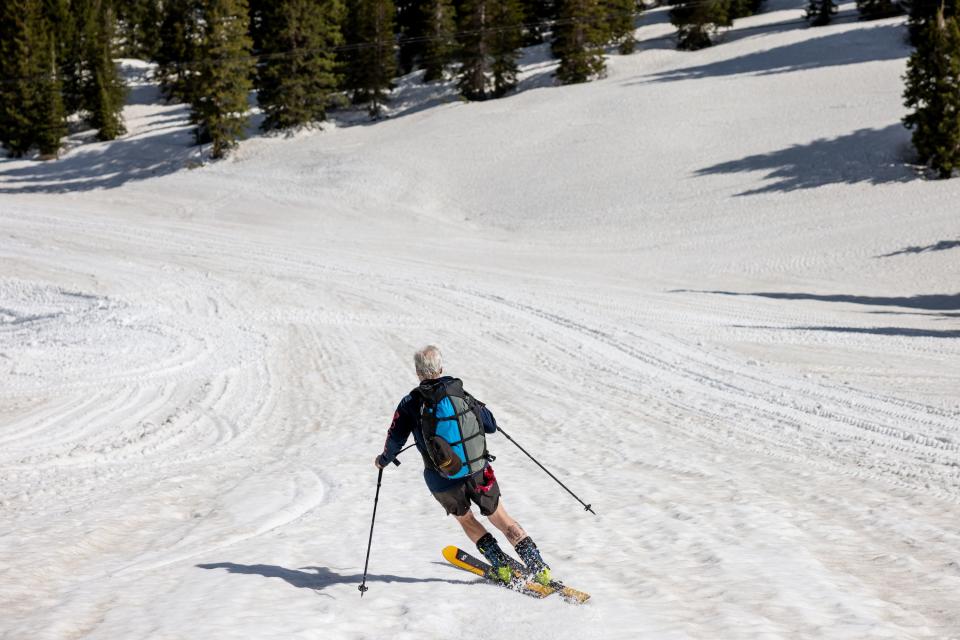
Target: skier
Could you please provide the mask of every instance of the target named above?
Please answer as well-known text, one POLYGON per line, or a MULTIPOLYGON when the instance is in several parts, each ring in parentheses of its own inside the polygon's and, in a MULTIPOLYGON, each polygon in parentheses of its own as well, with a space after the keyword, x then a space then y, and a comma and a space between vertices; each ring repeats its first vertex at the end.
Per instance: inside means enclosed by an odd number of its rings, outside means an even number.
POLYGON ((504 534, 536 581, 547 586, 552 580, 550 568, 544 561, 536 545, 525 531, 506 511, 500 501, 500 488, 486 452, 484 433, 496 433, 497 425, 493 415, 486 407, 462 390, 462 381, 443 374, 442 354, 436 346, 428 345, 414 354, 414 365, 420 385, 401 400, 394 414, 382 453, 375 458, 376 468, 382 469, 391 462, 404 446, 411 432, 425 463, 423 475, 428 488, 447 513, 455 517, 467 535, 495 570, 495 579, 510 583, 514 576, 509 559, 492 534, 473 516, 471 502, 504 534), (440 434, 440 423, 459 425, 458 436, 451 442, 430 434, 440 434), (461 413, 455 409, 443 415, 442 407, 445 399, 452 400, 464 408, 461 413), (464 425, 475 419, 476 434, 464 435, 464 425))

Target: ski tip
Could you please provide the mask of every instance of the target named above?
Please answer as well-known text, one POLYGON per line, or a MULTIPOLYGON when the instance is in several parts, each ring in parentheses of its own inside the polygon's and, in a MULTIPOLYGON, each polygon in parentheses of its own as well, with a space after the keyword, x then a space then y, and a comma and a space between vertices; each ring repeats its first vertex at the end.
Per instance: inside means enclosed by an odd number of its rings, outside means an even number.
POLYGON ((442 554, 445 559, 449 561, 456 559, 458 550, 458 547, 452 545, 448 545, 442 549, 442 554))

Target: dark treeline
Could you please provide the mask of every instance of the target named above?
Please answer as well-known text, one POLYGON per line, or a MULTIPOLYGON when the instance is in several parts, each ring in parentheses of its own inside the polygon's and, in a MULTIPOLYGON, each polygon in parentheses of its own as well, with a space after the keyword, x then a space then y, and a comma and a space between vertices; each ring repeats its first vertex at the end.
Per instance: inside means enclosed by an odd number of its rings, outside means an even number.
POLYGON ((263 130, 285 130, 323 122, 330 107, 348 102, 367 106, 371 117, 380 117, 398 75, 422 68, 425 81, 453 80, 466 100, 500 98, 516 87, 520 47, 549 41, 560 62, 558 77, 562 83, 585 82, 604 74, 604 47, 614 44, 622 54, 634 51, 634 22, 642 5, 635 0, 4 0, 0 14, 0 140, 9 155, 21 156, 36 148, 44 159, 57 157, 68 119, 74 116, 94 128, 102 141, 123 134, 122 110, 126 90, 115 60, 124 56, 157 62, 156 75, 166 100, 190 103, 197 143, 212 143, 212 156, 221 157, 241 136, 248 123, 248 100, 253 90, 264 115, 263 130))
MULTIPOLYGON (((331 107, 349 102, 367 107, 372 118, 380 117, 398 76, 421 68, 424 81, 453 81, 466 100, 501 98, 516 87, 520 47, 544 43, 558 60, 557 79, 562 83, 586 82, 605 74, 605 54, 611 47, 626 55, 634 50, 634 25, 643 5, 637 0, 5 0, 0 6, 0 142, 10 156, 21 156, 37 149, 42 159, 56 158, 69 122, 84 121, 102 140, 111 140, 125 132, 121 113, 126 90, 115 59, 124 56, 155 61, 157 78, 166 99, 190 104, 197 143, 211 143, 213 157, 222 157, 247 129, 251 95, 264 113, 263 130, 288 130, 324 122, 331 107)), ((960 0, 859 0, 858 7, 863 20, 909 11, 909 34, 918 51, 909 60, 905 101, 911 113, 905 118, 920 159, 946 178, 960 165, 960 34, 956 17, 960 0)), ((710 47, 719 28, 761 9, 762 0, 669 0, 679 49, 710 47)), ((810 0, 807 17, 813 25, 828 24, 836 11, 836 0, 810 0)))
POLYGON ((98 139, 110 140, 124 133, 121 111, 125 96, 125 88, 114 61, 118 53, 116 32, 119 19, 110 0, 5 0, 0 6, 0 141, 11 156, 21 156, 36 147, 44 158, 55 157, 60 148, 62 136, 66 133, 66 119, 69 114, 78 114, 96 130, 98 139))

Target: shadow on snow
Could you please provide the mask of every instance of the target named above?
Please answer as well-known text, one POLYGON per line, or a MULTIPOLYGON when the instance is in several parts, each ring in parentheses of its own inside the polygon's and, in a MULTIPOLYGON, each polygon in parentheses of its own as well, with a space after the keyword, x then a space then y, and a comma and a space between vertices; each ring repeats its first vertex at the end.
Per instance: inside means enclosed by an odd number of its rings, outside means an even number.
POLYGON ((110 142, 81 145, 59 160, 44 162, 40 161, 22 162, 13 168, 8 168, 0 162, 0 193, 60 193, 119 187, 127 182, 165 175, 182 170, 200 147, 190 146, 193 136, 185 111, 182 115, 168 114, 151 122, 154 134, 129 138, 122 137, 110 142))
POLYGON ((810 331, 865 334, 872 335, 911 337, 921 337, 955 339, 960 337, 960 330, 942 330, 918 329, 899 327, 856 327, 834 326, 801 326, 783 327, 761 326, 750 326, 736 325, 741 328, 799 331, 810 331))
POLYGON ((765 172, 764 178, 774 182, 736 194, 742 196, 780 191, 787 192, 802 189, 809 189, 831 184, 852 184, 863 183, 878 184, 907 182, 918 178, 917 174, 900 160, 897 154, 909 144, 909 132, 899 123, 878 129, 861 129, 850 134, 831 139, 819 139, 809 143, 795 145, 765 154, 759 154, 717 164, 697 170, 696 176, 758 172, 765 172))
MULTIPOLYGON (((867 62, 902 59, 909 56, 910 50, 904 41, 904 26, 898 23, 881 25, 810 38, 799 42, 754 52, 738 57, 652 74, 646 82, 673 81, 709 77, 717 77, 746 74, 767 75, 827 67, 857 64, 867 62)), ((778 25, 761 25, 758 29, 768 28, 771 32, 797 26, 796 20, 778 25)))
POLYGON ((960 247, 960 240, 954 240, 948 241, 944 240, 931 245, 921 246, 910 246, 890 253, 874 256, 877 258, 883 258, 909 254, 933 252, 942 251, 960 247))
POLYGON ((867 296, 836 294, 837 295, 782 292, 739 292, 715 290, 703 290, 677 289, 669 293, 703 293, 732 296, 748 296, 787 300, 808 300, 878 306, 887 306, 942 311, 953 311, 960 310, 960 293, 952 294, 930 294, 907 297, 889 297, 867 296))
MULTIPOLYGON (((256 575, 268 578, 278 578, 295 587, 319 590, 338 584, 361 584, 363 578, 362 574, 339 574, 326 567, 303 567, 298 570, 289 569, 278 566, 261 564, 253 565, 245 565, 228 562, 200 564, 195 566, 204 569, 224 569, 233 574, 256 575)), ((367 582, 410 583, 439 582, 453 584, 473 584, 477 581, 441 579, 437 578, 416 578, 384 574, 367 574, 367 582)))

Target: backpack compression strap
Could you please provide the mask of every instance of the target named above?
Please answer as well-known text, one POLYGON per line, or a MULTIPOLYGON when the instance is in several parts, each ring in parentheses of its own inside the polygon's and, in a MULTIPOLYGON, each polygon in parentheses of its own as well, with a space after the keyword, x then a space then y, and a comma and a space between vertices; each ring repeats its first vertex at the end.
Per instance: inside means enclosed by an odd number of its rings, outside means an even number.
MULTIPOLYGON (((460 426, 462 417, 473 413, 478 427, 477 432, 465 438, 449 443, 451 447, 461 445, 466 449, 466 443, 476 438, 485 436, 483 425, 479 410, 483 405, 464 390, 460 379, 455 378, 447 382, 419 385, 412 393, 421 397, 424 403, 421 409, 421 428, 425 441, 435 436, 438 420, 455 420, 460 426), (455 411, 452 415, 438 418, 436 414, 437 407, 442 400, 448 396, 461 398, 465 405, 464 410, 459 412, 455 411)), ((484 443, 483 450, 479 457, 469 458, 463 463, 468 466, 483 460, 493 460, 484 443)), ((437 464, 426 455, 424 460, 432 467, 437 468, 437 464)))

